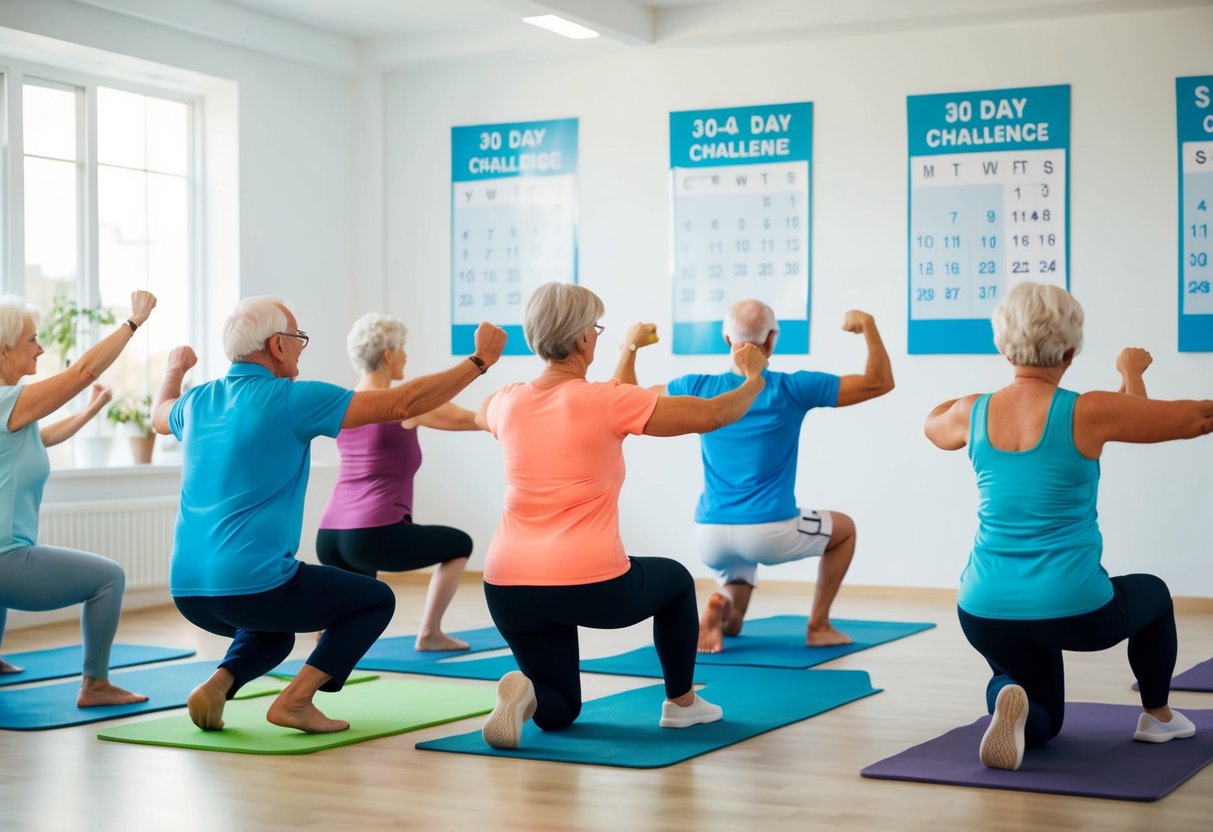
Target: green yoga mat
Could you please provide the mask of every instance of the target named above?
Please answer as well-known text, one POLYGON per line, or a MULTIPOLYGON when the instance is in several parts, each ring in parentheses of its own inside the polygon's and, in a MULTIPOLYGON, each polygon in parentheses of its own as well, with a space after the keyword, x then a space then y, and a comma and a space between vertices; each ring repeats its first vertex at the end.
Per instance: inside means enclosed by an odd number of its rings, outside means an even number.
POLYGON ((490 712, 495 704, 495 690, 491 687, 417 681, 378 680, 349 686, 336 693, 319 693, 314 702, 329 718, 349 720, 350 730, 329 734, 309 734, 272 725, 265 720, 268 701, 229 701, 224 714, 225 727, 222 731, 206 732, 199 729, 184 715, 127 724, 99 732, 98 739, 111 741, 252 754, 305 754, 420 729, 490 712))
POLYGON ((561 732, 543 732, 530 722, 524 726, 520 749, 501 750, 488 747, 479 731, 418 743, 418 749, 487 756, 637 768, 653 768, 671 765, 817 715, 878 692, 865 671, 795 670, 736 666, 709 668, 704 672, 706 687, 699 693, 724 709, 723 721, 681 729, 661 729, 658 724, 665 689, 659 685, 632 690, 585 702, 576 723, 561 732))

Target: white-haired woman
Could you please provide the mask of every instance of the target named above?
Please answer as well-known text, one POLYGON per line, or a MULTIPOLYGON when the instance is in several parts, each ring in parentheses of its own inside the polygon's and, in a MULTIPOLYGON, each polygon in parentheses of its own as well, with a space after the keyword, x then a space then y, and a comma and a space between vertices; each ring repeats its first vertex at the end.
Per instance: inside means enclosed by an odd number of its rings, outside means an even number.
MULTIPOLYGON (((417 435, 417 426, 456 431, 478 430, 473 412, 450 402, 408 421, 377 424, 342 430, 336 440, 341 458, 338 480, 321 519, 316 541, 317 558, 323 564, 374 577, 379 571, 400 572, 438 565, 431 578, 415 646, 419 651, 467 650, 468 644, 443 632, 440 625, 473 550, 471 537, 459 529, 436 525, 420 525, 413 522, 414 478, 423 458, 417 435)), ((361 376, 355 390, 385 390, 404 378, 406 326, 397 317, 371 313, 358 318, 346 339, 349 358, 361 376)))
POLYGON ((626 435, 672 436, 714 430, 740 419, 763 388, 764 355, 751 344, 738 349, 734 360, 747 378, 739 388, 714 398, 668 397, 616 379, 594 384, 585 379, 602 329, 603 303, 593 292, 579 285, 548 283, 535 290, 524 310, 524 329, 529 346, 546 364, 534 382, 506 386, 487 399, 476 417, 503 445, 506 483, 505 510, 486 556, 484 586, 491 617, 509 645, 520 668, 499 680, 497 706, 482 729, 485 740, 494 747, 516 748, 526 719, 547 731, 567 728, 581 709, 577 627, 622 628, 653 617, 654 643, 664 671, 666 696, 660 726, 678 729, 721 719, 722 709, 698 697, 691 686, 699 634, 694 584, 684 565, 662 557, 628 558, 620 538, 617 503, 625 472, 621 444, 626 435))
POLYGON ((980 489, 979 526, 958 594, 958 615, 967 639, 987 660, 994 674, 987 688, 988 710, 994 715, 978 749, 984 766, 1017 770, 1027 749, 1046 743, 1060 732, 1064 715, 1063 650, 1090 651, 1106 649, 1128 638, 1128 659, 1139 684, 1143 710, 1133 739, 1155 743, 1194 735, 1191 721, 1167 705, 1177 648, 1174 614, 1168 587, 1156 576, 1139 574, 1110 578, 1101 565, 1102 541, 1095 515, 1101 452, 1108 441, 1148 443, 1196 437, 1213 431, 1213 401, 1159 401, 1147 399, 1142 375, 1152 360, 1146 350, 1125 349, 1115 363, 1123 381, 1120 392, 1073 393, 1060 387, 1061 378, 1082 346, 1083 311, 1077 301, 1061 288, 1025 282, 1015 287, 993 313, 995 343, 1014 368, 1012 383, 998 391, 944 402, 929 413, 924 433, 939 448, 953 451, 967 446, 980 489))
MULTIPOLYGON (((46 447, 66 441, 99 412, 111 396, 108 390, 95 382, 116 359, 157 304, 152 293, 132 292, 132 317, 65 369, 45 380, 19 385, 24 377, 37 373, 37 359, 44 351, 37 339, 38 310, 15 295, 0 296, 0 417, 5 421, 0 432, 0 636, 8 608, 41 611, 83 604, 81 623, 83 642, 83 678, 77 705, 81 707, 127 704, 146 701, 146 696, 121 689, 109 683, 109 658, 120 615, 125 579, 121 566, 109 559, 82 551, 36 544, 43 487, 50 473, 46 447), (91 397, 82 411, 44 427, 37 422, 55 412, 90 387, 91 397)), ((0 659, 0 673, 18 673, 22 670, 0 659)))

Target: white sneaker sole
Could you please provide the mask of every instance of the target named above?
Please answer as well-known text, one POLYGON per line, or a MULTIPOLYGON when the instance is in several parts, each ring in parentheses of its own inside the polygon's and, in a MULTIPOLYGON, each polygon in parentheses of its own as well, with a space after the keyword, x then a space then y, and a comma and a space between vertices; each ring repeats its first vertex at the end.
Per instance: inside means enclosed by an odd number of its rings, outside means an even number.
POLYGON ((1022 763, 1025 745, 1024 732, 1028 710, 1028 701, 1025 690, 1017 685, 1008 685, 999 692, 991 721, 981 741, 979 755, 982 765, 988 768, 1017 770, 1022 763))
POLYGON ((498 684, 496 705, 482 728, 482 735, 486 743, 492 747, 504 749, 516 749, 519 744, 523 726, 533 715, 537 704, 533 684, 521 671, 512 671, 501 678, 498 684))

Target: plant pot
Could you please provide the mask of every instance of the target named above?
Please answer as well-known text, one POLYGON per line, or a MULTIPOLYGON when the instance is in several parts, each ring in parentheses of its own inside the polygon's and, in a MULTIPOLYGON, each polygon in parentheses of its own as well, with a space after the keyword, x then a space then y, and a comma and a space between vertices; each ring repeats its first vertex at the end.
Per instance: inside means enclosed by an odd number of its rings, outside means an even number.
POLYGON ((129 437, 129 441, 133 460, 135 464, 147 464, 151 463, 156 438, 155 433, 151 434, 129 437))

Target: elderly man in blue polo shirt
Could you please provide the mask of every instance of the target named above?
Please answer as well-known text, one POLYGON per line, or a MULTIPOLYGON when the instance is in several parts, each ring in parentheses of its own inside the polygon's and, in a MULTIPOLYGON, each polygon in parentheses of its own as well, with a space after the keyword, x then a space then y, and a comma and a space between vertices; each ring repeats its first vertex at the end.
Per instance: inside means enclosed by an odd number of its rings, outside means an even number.
MULTIPOLYGON (((723 649, 723 635, 739 635, 756 581, 757 564, 774 565, 820 555, 814 600, 806 631, 807 646, 850 644, 850 637, 831 626, 830 609, 851 562, 855 546, 855 524, 847 514, 799 509, 794 492, 801 425, 808 411, 817 407, 844 407, 878 397, 894 389, 892 366, 871 314, 852 309, 844 315, 843 330, 865 336, 868 353, 864 374, 843 376, 805 371, 786 373, 764 370, 765 388, 745 416, 730 426, 700 436, 705 485, 695 513, 697 546, 704 561, 716 572, 720 590, 712 595, 701 617, 698 650, 717 653, 723 649)), ((736 302, 723 325, 723 336, 733 351, 746 343, 755 344, 770 358, 778 335, 778 322, 771 308, 756 299, 736 302)), ((717 375, 687 375, 652 389, 662 394, 709 398, 740 386, 745 376, 736 367, 717 375)), ((635 384, 635 350, 655 341, 653 324, 635 324, 628 333, 615 377, 635 384)))
POLYGON ((177 607, 188 620, 207 631, 234 638, 216 672, 188 696, 188 711, 194 723, 205 730, 221 730, 224 705, 244 684, 274 668, 291 652, 297 632, 324 631, 303 668, 271 705, 266 718, 272 723, 314 734, 347 730, 349 722, 327 718, 312 702, 315 692, 340 690, 354 665, 391 621, 395 597, 388 586, 370 577, 297 561, 312 438, 376 422, 399 422, 426 412, 450 400, 498 360, 507 338, 503 330, 483 322, 475 333, 475 353, 445 372, 419 377, 394 388, 354 392, 328 383, 297 381, 299 357, 309 340, 284 300, 267 296, 244 299, 224 323, 223 344, 231 365, 226 377, 181 392, 184 375, 197 361, 188 345, 174 350, 153 411, 156 431, 175 435, 183 445, 182 491, 171 565, 170 588, 177 607))

